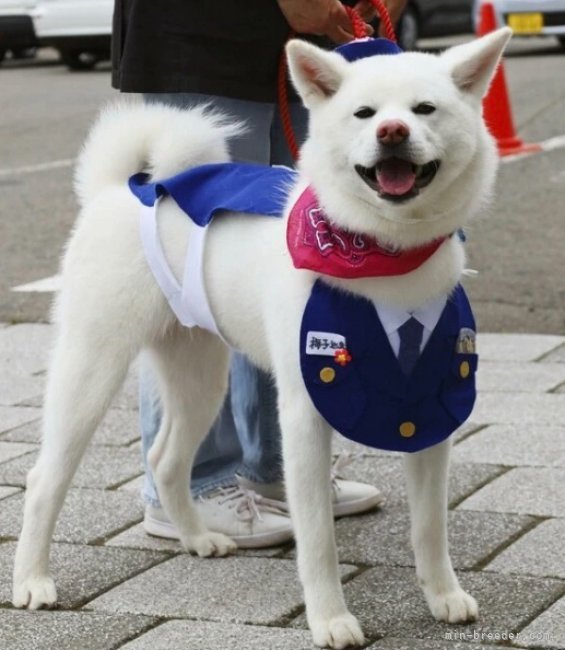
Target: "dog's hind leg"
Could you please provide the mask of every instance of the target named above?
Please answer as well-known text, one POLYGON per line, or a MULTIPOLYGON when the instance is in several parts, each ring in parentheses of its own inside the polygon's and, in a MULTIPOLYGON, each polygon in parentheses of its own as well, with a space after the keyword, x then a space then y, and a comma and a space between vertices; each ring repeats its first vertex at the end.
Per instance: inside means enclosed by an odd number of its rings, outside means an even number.
POLYGON ((194 457, 201 442, 210 429, 219 412, 227 387, 229 351, 218 337, 199 329, 189 331, 178 328, 174 334, 161 341, 150 349, 150 360, 158 382, 158 387, 163 413, 160 430, 148 456, 160 499, 166 513, 177 528, 184 548, 201 556, 222 556, 236 549, 236 544, 225 535, 209 531, 201 520, 193 501, 188 484, 194 457))
POLYGON ((339 649, 363 644, 364 637, 357 619, 347 610, 340 580, 330 491, 331 445, 331 429, 316 411, 303 386, 302 379, 298 373, 290 384, 278 380, 280 420, 282 431, 286 489, 296 539, 298 568, 304 591, 308 623, 313 635, 314 642, 319 646, 339 649))
POLYGON ((425 450, 412 454, 406 454, 405 465, 409 502, 411 514, 411 534, 416 566, 417 575, 432 614, 436 619, 452 623, 471 621, 477 619, 478 609, 475 599, 461 588, 452 566, 448 551, 447 524, 447 489, 449 458, 451 443, 450 439, 425 450))
POLYGON ((54 604, 56 600, 55 585, 48 572, 50 544, 56 520, 72 478, 93 433, 105 413, 112 398, 122 383, 131 361, 138 352, 123 342, 124 338, 113 335, 111 331, 100 332, 93 328, 88 331, 79 329, 64 330, 59 334, 49 370, 44 408, 42 446, 37 462, 28 474, 23 523, 15 558, 13 602, 16 607, 27 607, 34 609, 54 604))

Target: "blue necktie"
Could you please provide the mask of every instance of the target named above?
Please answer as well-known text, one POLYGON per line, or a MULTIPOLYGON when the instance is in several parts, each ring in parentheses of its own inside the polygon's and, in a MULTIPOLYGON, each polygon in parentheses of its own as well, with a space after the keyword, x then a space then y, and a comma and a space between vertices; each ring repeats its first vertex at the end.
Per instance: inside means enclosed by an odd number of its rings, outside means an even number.
POLYGON ((408 376, 410 375, 420 355, 420 349, 423 337, 423 325, 416 319, 412 317, 402 325, 398 330, 400 338, 400 345, 398 359, 401 368, 404 374, 408 376))

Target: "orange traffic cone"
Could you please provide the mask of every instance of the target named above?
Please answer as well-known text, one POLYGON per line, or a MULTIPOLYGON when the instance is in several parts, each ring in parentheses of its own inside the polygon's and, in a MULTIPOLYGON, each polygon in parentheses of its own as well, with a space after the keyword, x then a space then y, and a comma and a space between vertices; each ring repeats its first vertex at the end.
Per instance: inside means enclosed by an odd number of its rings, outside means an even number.
MULTIPOLYGON (((503 63, 501 62, 498 67, 489 90, 483 102, 483 113, 487 126, 496 140, 500 156, 536 152, 542 149, 539 144, 526 144, 518 137, 514 125, 505 76, 503 63)), ((486 0, 481 3, 477 35, 482 36, 496 29, 497 25, 494 6, 490 0, 486 0)))

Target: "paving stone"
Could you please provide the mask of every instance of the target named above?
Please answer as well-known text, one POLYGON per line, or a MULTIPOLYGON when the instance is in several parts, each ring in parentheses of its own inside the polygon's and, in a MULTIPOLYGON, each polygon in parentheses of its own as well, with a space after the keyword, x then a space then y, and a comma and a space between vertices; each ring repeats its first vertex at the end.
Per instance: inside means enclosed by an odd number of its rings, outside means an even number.
POLYGON ((24 611, 0 609, 0 647, 4 650, 114 650, 122 643, 138 635, 156 623, 156 619, 142 616, 121 615, 117 616, 86 612, 24 611))
POLYGON ((559 467, 565 468, 565 422, 561 426, 515 425, 493 425, 481 430, 454 447, 453 458, 455 462, 466 463, 489 463, 510 466, 536 466, 559 467))
POLYGON ((32 444, 9 442, 0 441, 0 463, 3 463, 11 459, 27 454, 32 451, 37 450, 37 446, 32 444))
POLYGON ((141 495, 142 493, 144 482, 144 475, 141 475, 119 486, 118 490, 122 491, 126 491, 137 495, 141 495))
POLYGON ((520 637, 520 644, 527 647, 554 648, 565 648, 565 597, 559 600, 539 616, 522 631, 520 637))
MULTIPOLYGON (((105 546, 112 546, 139 549, 145 549, 178 553, 184 552, 179 541, 155 537, 147 534, 144 529, 143 524, 139 524, 130 528, 106 541, 105 546)), ((261 549, 238 549, 236 553, 239 556, 246 556, 269 557, 279 556, 288 549, 288 545, 261 549)))
POLYGON ((334 431, 332 441, 332 451, 334 455, 338 455, 344 453, 350 454, 355 457, 364 455, 369 456, 386 456, 391 458, 395 457, 400 457, 401 453, 382 450, 357 443, 346 438, 336 431, 334 431))
POLYGON ((488 645, 481 644, 480 646, 476 645, 471 646, 465 642, 459 642, 447 639, 442 641, 431 640, 421 639, 423 640, 412 639, 384 638, 367 647, 366 650, 474 650, 479 647, 482 650, 500 650, 500 646, 488 645))
POLYGON ((524 392, 541 393, 548 392, 565 382, 565 364, 549 363, 481 362, 477 376, 477 386, 479 391, 508 392, 524 392))
POLYGON ((17 402, 18 406, 28 408, 34 408, 41 409, 43 405, 43 393, 38 393, 30 397, 27 397, 17 402))
MULTIPOLYGON (((91 444, 96 445, 124 446, 129 444, 140 438, 137 411, 122 409, 110 409, 94 435, 91 444)), ((2 435, 1 440, 10 441, 39 443, 41 439, 41 420, 35 421, 13 429, 9 433, 2 435)), ((26 408, 20 410, 36 410, 26 408)))
MULTIPOLYGON (((356 517, 343 518, 336 523, 336 538, 340 561, 350 564, 400 566, 415 566, 410 540, 410 519, 406 508, 397 507, 356 517)), ((448 514, 448 530, 451 556, 454 567, 460 569, 472 568, 489 556, 496 550, 533 523, 533 518, 516 515, 503 515, 492 513, 476 513, 453 511, 448 514)), ((296 551, 291 551, 287 556, 294 557, 296 551)))
POLYGON ((139 415, 137 410, 127 409, 119 409, 115 408, 109 410, 106 414, 103 421, 96 432, 93 439, 93 443, 99 445, 122 445, 129 444, 134 441, 139 440, 140 436, 139 423, 139 415))
POLYGON ((263 627, 176 620, 166 623, 121 647, 121 650, 175 650, 183 648, 189 650, 315 650, 309 631, 296 630, 273 627, 263 627))
POLYGON ((450 468, 448 491, 449 507, 451 508, 484 485, 493 480, 503 472, 503 468, 496 465, 490 465, 468 464, 452 462, 450 468))
MULTIPOLYGON (((162 561, 167 555, 150 551, 130 550, 92 546, 64 544, 53 544, 51 554, 50 568, 57 587, 58 599, 58 606, 65 609, 76 608, 94 597, 134 575, 162 561)), ((16 547, 15 543, 0 544, 0 604, 7 605, 11 602, 13 561, 16 547)))
MULTIPOLYGON (((13 429, 1 437, 2 441, 19 442, 23 442, 39 444, 41 441, 42 424, 41 419, 36 419, 35 421, 23 424, 23 425, 13 429)), ((41 413, 41 409, 37 408, 25 407, 25 410, 32 410, 41 413)))
POLYGON ((111 408, 133 410, 137 410, 138 406, 139 396, 138 373, 136 364, 134 364, 130 370, 122 387, 111 403, 111 408))
MULTIPOLYGON (((86 544, 107 538, 140 521, 143 515, 142 505, 138 498, 124 492, 80 489, 70 489, 56 526, 53 540, 62 542, 86 544)), ((2 501, 2 516, 0 520, 0 537, 17 538, 20 532, 23 510, 23 494, 17 494, 2 501)))
POLYGON ((565 363, 565 343, 550 351, 547 355, 543 357, 543 362, 558 363, 565 363))
POLYGON ((556 516, 561 517, 565 516, 565 501, 562 497, 565 493, 565 470, 545 468, 515 468, 487 485, 461 503, 458 507, 462 509, 498 512, 511 512, 550 517, 556 516))
MULTIPOLYGON (((368 637, 387 636, 402 638, 430 638, 446 641, 446 634, 465 634, 497 632, 516 632, 538 612, 548 607, 563 591, 563 582, 556 580, 503 575, 484 572, 462 572, 457 574, 463 587, 477 599, 480 608, 479 621, 466 625, 451 625, 434 621, 429 611, 417 582, 414 569, 381 567, 369 570, 345 584, 345 595, 350 611, 358 617, 368 637)), ((300 615, 291 626, 306 627, 305 615, 300 615)))
MULTIPOLYGON (((267 624, 273 624, 289 616, 302 602, 302 590, 298 580, 295 563, 289 560, 248 557, 237 557, 204 559, 184 555, 173 558, 116 587, 90 603, 88 607, 98 611, 140 613, 169 617, 199 618, 221 622, 267 624)), ((356 568, 342 565, 341 570, 343 576, 350 575, 356 568)))
POLYGON ((10 486, 4 486, 0 485, 0 499, 2 499, 17 493, 21 491, 19 488, 10 486))
MULTIPOLYGON (((136 372, 134 368, 127 377, 123 386, 111 403, 110 408, 115 409, 137 410, 138 406, 138 389, 136 372)), ((28 407, 41 408, 43 404, 43 388, 40 383, 40 389, 35 392, 31 391, 27 391, 27 396, 22 397, 18 402, 13 402, 23 407, 28 407)), ((0 400, 0 404, 4 402, 0 400)))
POLYGON ((45 380, 43 376, 25 376, 14 371, 3 368, 0 377, 0 405, 5 406, 21 405, 29 399, 34 398, 43 393, 45 380))
MULTIPOLYGON (((407 500, 402 458, 398 455, 386 457, 365 457, 357 460, 348 466, 340 473, 345 478, 368 483, 377 486, 386 498, 384 509, 402 504, 407 509, 407 500)), ((450 505, 457 503, 486 483, 500 474, 504 470, 498 466, 488 465, 469 465, 454 463, 451 466, 448 490, 450 505)))
POLYGON ((494 393, 479 393, 473 413, 473 418, 478 421, 490 424, 534 424, 540 426, 553 426, 557 423, 565 422, 565 394, 528 394, 494 393))
POLYGON ((452 436, 453 443, 456 444, 466 438, 473 434, 478 430, 482 428, 487 425, 485 423, 481 423, 475 420, 468 420, 453 433, 452 436))
MULTIPOLYGON (((40 411, 34 408, 18 407, 10 407, 0 406, 0 434, 9 431, 26 423, 40 419, 40 411)), ((4 439, 1 435, 0 438, 4 439)))
POLYGON ((52 342, 52 326, 43 324, 19 324, 0 330, 0 366, 4 370, 8 368, 13 372, 22 375, 29 375, 40 372, 46 369, 52 342))
POLYGON ((521 334, 483 334, 479 333, 477 343, 478 350, 481 360, 490 361, 520 361, 524 362, 533 361, 550 352, 565 342, 565 337, 560 336, 521 334))
POLYGON ((543 522, 523 536, 507 548, 488 565, 487 569, 503 573, 512 573, 565 578, 564 542, 565 538, 565 519, 552 519, 543 522))
MULTIPOLYGON (((140 452, 135 448, 124 448, 97 446, 91 446, 87 450, 72 483, 74 487, 100 488, 104 489, 115 486, 136 476, 143 472, 143 467, 140 452)), ((0 464, 0 483, 14 485, 25 486, 26 477, 28 472, 35 463, 38 451, 5 463, 0 464)))
POLYGON ((561 394, 565 393, 565 383, 560 386, 556 388, 553 392, 557 394, 561 394))
MULTIPOLYGON (((26 484, 26 478, 27 474, 34 464, 38 455, 38 447, 35 445, 35 451, 27 454, 26 456, 22 457, 0 464, 0 483, 4 484, 8 484, 24 488, 26 484)), ((12 445, 17 443, 8 443, 12 445)))

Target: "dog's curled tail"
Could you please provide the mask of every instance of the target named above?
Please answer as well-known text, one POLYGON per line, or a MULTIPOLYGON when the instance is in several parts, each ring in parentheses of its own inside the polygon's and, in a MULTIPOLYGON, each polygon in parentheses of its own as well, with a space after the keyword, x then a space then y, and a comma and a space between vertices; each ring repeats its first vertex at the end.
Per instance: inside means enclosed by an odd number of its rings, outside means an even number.
POLYGON ((208 105, 184 110, 170 106, 121 100, 104 108, 89 134, 78 160, 75 175, 75 190, 82 206, 93 199, 101 190, 111 185, 124 185, 130 176, 141 171, 147 172, 154 178, 164 178, 190 167, 229 160, 227 139, 237 136, 246 129, 241 122, 228 121, 229 117, 215 111, 208 105))

